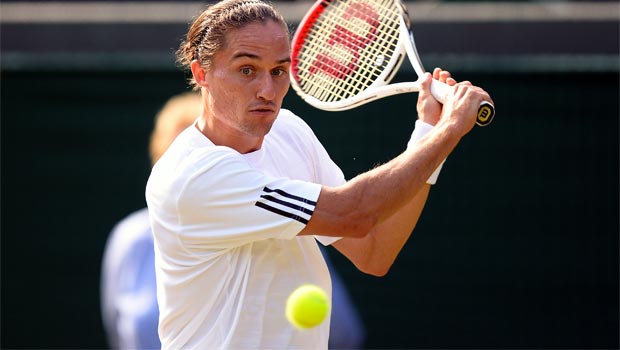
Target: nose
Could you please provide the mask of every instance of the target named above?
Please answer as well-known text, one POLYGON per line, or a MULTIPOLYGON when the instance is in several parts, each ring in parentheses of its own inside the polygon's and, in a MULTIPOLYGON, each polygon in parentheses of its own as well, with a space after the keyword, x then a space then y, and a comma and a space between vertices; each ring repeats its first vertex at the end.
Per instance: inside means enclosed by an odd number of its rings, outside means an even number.
POLYGON ((258 82, 257 93, 257 98, 262 100, 269 101, 273 100, 276 96, 276 87, 275 83, 274 78, 271 74, 262 74, 261 79, 258 79, 257 84, 258 82))

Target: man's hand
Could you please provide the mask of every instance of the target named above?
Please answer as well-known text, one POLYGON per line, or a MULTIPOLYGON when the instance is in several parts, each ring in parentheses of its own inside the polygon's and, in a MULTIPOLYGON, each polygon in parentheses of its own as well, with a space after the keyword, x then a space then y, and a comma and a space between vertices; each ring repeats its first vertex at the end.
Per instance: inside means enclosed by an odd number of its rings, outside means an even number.
POLYGON ((440 120, 437 125, 441 124, 447 126, 462 137, 472 129, 476 121, 478 111, 482 102, 486 101, 493 103, 488 93, 481 88, 473 85, 468 81, 463 81, 453 86, 453 93, 448 95, 444 103, 440 120))
POLYGON ((439 121, 442 111, 442 105, 438 102, 435 99, 431 94, 430 89, 432 79, 438 80, 450 86, 454 86, 457 82, 451 77, 451 73, 443 70, 439 68, 435 68, 432 74, 428 73, 423 77, 421 87, 418 98, 417 105, 418 118, 427 124, 434 125, 439 121))

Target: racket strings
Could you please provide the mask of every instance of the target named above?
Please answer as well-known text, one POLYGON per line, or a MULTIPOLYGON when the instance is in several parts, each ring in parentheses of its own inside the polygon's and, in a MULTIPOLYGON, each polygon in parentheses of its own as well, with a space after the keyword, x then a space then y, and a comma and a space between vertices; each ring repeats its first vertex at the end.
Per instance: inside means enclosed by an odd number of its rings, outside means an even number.
MULTIPOLYGON (((345 98, 351 89, 355 88, 355 84, 360 85, 359 78, 348 82, 341 79, 336 79, 326 74, 308 74, 309 90, 310 94, 324 101, 331 101, 338 98, 345 98)), ((331 5, 331 7, 326 11, 329 15, 318 19, 313 30, 316 35, 316 41, 312 46, 319 51, 314 52, 309 57, 316 57, 316 54, 320 54, 326 49, 324 43, 328 43, 331 37, 335 32, 336 26, 341 24, 344 16, 344 6, 331 5)), ((333 51, 329 53, 331 57, 337 59, 338 62, 346 62, 346 58, 333 51)), ((339 68, 333 67, 327 67, 336 71, 339 68)), ((343 5, 341 2, 337 4, 343 5)))
MULTIPOLYGON (((386 40, 380 41, 377 37, 377 33, 386 33, 385 28, 378 28, 377 32, 374 33, 374 37, 371 38, 373 42, 372 49, 368 54, 361 56, 362 62, 356 62, 356 74, 350 75, 348 80, 342 79, 330 79, 324 75, 319 75, 321 82, 312 91, 319 99, 329 101, 347 97, 358 93, 370 85, 378 77, 379 73, 374 65, 378 65, 376 61, 372 62, 372 58, 379 57, 377 52, 382 52, 389 55, 393 53, 395 45, 385 46, 386 40), (325 84, 332 84, 331 90, 326 88, 325 84)), ((344 17, 344 6, 340 6, 339 11, 332 11, 329 18, 320 20, 324 22, 336 18, 342 23, 340 19, 344 17)), ((355 31, 363 32, 364 28, 361 28, 360 22, 346 23, 355 31)), ((319 26, 326 27, 325 23, 319 23, 319 26)), ((385 27, 384 20, 380 27, 385 27)), ((383 13, 378 14, 385 18, 383 13)), ((385 7, 381 8, 385 13, 385 7)))
MULTIPOLYGON (((350 94, 356 94, 371 84, 378 75, 379 74, 364 68, 368 66, 368 62, 364 62, 374 56, 365 55, 357 58, 362 62, 355 62, 357 71, 357 74, 350 75, 350 80, 341 79, 336 81, 334 88, 341 93, 331 97, 333 101, 336 97, 345 98, 350 94)), ((347 24, 353 32, 362 33, 367 29, 360 21, 347 22, 347 24)), ((340 13, 336 14, 338 19, 342 19, 345 15, 344 10, 345 6, 340 6, 340 13)), ((376 36, 376 32, 368 34, 372 37, 368 39, 374 42, 377 40, 376 36)), ((355 46, 357 51, 361 49, 359 41, 355 46)), ((359 16, 366 17, 366 14, 357 14, 359 16)))
MULTIPOLYGON (((361 61, 357 67, 357 74, 351 75, 350 82, 344 79, 338 80, 336 86, 342 93, 337 96, 347 98, 346 93, 354 95, 362 91, 373 83, 379 76, 381 70, 377 69, 384 63, 386 57, 391 57, 394 51, 395 45, 389 45, 390 40, 380 40, 385 38, 378 35, 382 33, 386 33, 384 21, 379 24, 376 32, 372 34, 371 41, 375 44, 369 46, 369 50, 367 54, 360 57, 361 61)), ((354 22, 355 29, 363 30, 365 28, 360 28, 359 22, 354 22)), ((384 13, 379 13, 379 16, 383 17, 384 13)))
POLYGON ((369 87, 380 75, 393 55, 398 44, 400 29, 400 13, 392 0, 381 0, 383 1, 355 2, 371 9, 377 14, 378 18, 364 18, 369 14, 359 11, 354 13, 355 20, 351 20, 351 3, 347 1, 333 1, 329 3, 308 34, 299 56, 299 81, 302 89, 308 94, 322 101, 331 102, 348 98, 357 94, 369 87), (315 71, 317 62, 324 65, 320 74, 315 71), (369 31, 368 26, 373 23, 377 25, 369 31), (368 33, 365 37, 355 33, 368 33), (334 41, 341 45, 333 45, 334 41), (341 35, 337 39, 334 35, 341 35))

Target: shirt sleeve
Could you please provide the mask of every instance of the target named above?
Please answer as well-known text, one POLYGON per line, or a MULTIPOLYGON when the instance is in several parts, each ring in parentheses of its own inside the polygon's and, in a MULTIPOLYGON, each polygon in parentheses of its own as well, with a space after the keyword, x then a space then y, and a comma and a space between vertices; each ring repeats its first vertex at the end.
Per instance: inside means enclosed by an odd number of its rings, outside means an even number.
POLYGON ((189 250, 220 249, 236 247, 255 241, 269 239, 292 239, 304 228, 313 213, 320 191, 320 185, 303 181, 271 177, 253 168, 238 155, 232 152, 222 151, 207 164, 200 164, 183 188, 177 200, 180 226, 184 230, 178 234, 182 244, 189 250))

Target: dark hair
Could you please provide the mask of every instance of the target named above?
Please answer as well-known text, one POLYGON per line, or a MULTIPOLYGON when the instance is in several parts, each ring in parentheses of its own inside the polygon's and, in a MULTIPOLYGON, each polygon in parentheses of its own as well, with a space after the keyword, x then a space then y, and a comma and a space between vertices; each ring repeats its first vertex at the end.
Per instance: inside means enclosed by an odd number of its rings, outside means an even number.
MULTIPOLYGON (((189 69, 193 60, 198 60, 203 67, 207 68, 212 64, 213 55, 225 45, 225 35, 229 30, 241 28, 248 24, 256 22, 264 22, 269 19, 281 24, 286 33, 290 35, 288 26, 283 17, 271 4, 258 0, 224 0, 208 7, 193 22, 190 26, 186 37, 176 52, 177 62, 183 69, 189 69)), ((194 89, 199 89, 193 77, 188 81, 194 89)))

